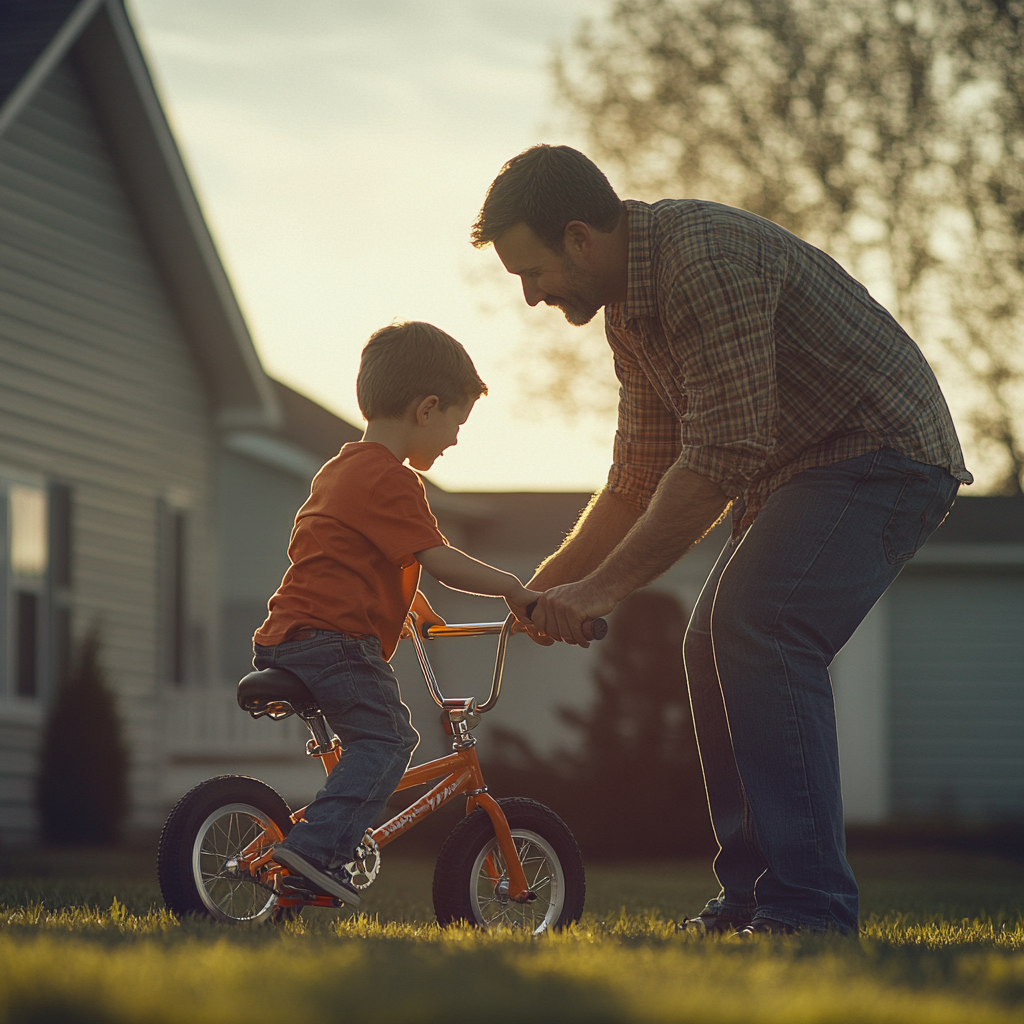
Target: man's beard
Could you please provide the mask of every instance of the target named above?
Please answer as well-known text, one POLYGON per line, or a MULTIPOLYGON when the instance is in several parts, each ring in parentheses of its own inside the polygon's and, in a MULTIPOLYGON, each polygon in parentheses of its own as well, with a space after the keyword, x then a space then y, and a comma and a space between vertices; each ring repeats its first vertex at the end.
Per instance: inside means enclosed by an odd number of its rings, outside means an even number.
POLYGON ((603 304, 595 295, 596 289, 591 278, 578 268, 567 253, 564 260, 564 274, 569 294, 565 296, 549 296, 544 300, 547 305, 561 309, 568 323, 575 326, 584 326, 591 321, 603 304))

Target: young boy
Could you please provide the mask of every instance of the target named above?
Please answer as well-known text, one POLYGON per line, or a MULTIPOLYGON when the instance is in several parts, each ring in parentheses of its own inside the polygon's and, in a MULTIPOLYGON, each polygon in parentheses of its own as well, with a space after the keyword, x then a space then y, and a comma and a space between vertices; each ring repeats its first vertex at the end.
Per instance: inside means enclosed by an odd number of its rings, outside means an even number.
POLYGON ((368 426, 361 441, 346 444, 314 477, 309 498, 297 514, 288 550, 291 565, 269 603, 269 616, 254 636, 255 668, 282 667, 294 672, 312 692, 344 748, 342 758, 287 839, 276 847, 275 859, 315 888, 355 906, 361 901, 343 866, 400 781, 419 739, 389 663, 411 605, 428 621, 441 622, 417 588, 421 567, 448 587, 476 594, 503 597, 515 615, 526 620, 525 607, 540 596, 525 589, 516 577, 478 561, 448 545, 429 509, 422 479, 410 468, 425 471, 452 445, 478 398, 488 392, 465 349, 446 333, 424 322, 411 322, 386 327, 373 334, 363 350, 357 381, 357 399, 368 426))

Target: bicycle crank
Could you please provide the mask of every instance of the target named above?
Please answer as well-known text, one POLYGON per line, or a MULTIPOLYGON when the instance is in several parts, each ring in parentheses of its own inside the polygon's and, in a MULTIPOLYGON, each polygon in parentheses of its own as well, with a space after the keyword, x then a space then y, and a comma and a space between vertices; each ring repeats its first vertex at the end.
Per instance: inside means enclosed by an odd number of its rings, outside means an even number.
POLYGON ((375 880, 379 872, 381 864, 381 857, 379 847, 373 837, 372 829, 367 829, 362 840, 354 851, 354 859, 344 865, 350 876, 351 883, 357 890, 363 890, 369 887, 375 880))

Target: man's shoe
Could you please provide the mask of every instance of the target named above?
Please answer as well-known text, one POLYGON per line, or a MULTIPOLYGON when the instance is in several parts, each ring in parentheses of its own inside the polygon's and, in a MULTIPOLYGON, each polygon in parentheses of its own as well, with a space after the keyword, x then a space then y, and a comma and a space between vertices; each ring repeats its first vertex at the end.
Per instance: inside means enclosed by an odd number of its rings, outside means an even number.
POLYGON ((800 933, 800 929, 791 925, 768 918, 761 917, 752 921, 744 927, 737 929, 732 937, 738 940, 747 941, 759 935, 792 935, 800 933))
POLYGON ((274 850, 274 860, 289 870, 321 893, 332 896, 353 907, 360 905, 361 897, 351 881, 348 871, 343 867, 331 869, 313 859, 279 844, 274 850))
POLYGON ((750 924, 749 918, 738 918, 705 912, 693 918, 686 918, 677 925, 677 930, 690 934, 704 936, 715 934, 732 934, 750 924))

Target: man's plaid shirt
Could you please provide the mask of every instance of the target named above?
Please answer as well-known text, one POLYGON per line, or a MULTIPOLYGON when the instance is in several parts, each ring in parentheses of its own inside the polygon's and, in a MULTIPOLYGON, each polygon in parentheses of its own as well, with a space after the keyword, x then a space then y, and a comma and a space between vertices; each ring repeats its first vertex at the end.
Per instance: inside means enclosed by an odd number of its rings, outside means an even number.
POLYGON ((620 384, 619 419, 607 489, 645 509, 665 471, 675 462, 713 480, 730 499, 739 499, 746 508, 736 531, 745 530, 773 491, 803 470, 890 447, 921 463, 944 467, 960 482, 971 482, 945 400, 932 371, 915 343, 867 290, 824 253, 767 220, 733 208, 696 200, 665 200, 652 205, 627 200, 630 228, 627 299, 606 307, 606 331, 620 384))

